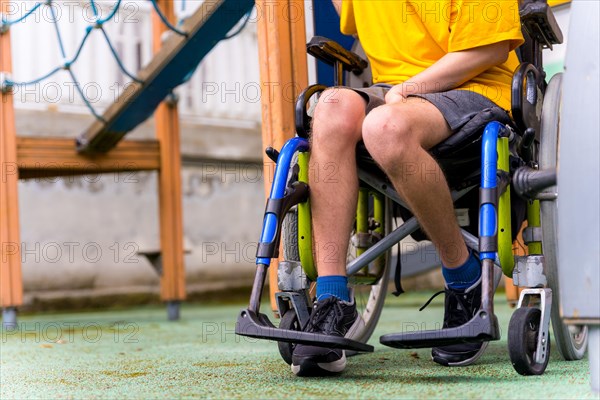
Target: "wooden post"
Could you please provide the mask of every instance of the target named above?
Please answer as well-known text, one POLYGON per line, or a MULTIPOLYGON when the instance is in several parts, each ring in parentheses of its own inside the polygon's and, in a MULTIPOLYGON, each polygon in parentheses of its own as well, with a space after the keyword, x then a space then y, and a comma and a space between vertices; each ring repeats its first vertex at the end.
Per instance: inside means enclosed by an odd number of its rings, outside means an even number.
MULTIPOLYGON (((8 91, 0 94, 0 231, 0 306, 4 308, 13 308, 21 305, 23 300, 23 293, 21 267, 18 196, 18 171, 16 153, 16 133, 13 97, 12 92, 8 91)), ((0 34, 0 72, 7 73, 12 73, 12 66, 10 38, 10 30, 0 34)), ((9 0, 0 0, 0 12, 7 16, 9 8, 9 0)))
MULTIPOLYGON (((511 307, 515 307, 517 305, 520 294, 522 290, 514 285, 512 278, 504 276, 505 284, 506 299, 511 307)), ((527 226, 527 222, 525 221, 522 226, 513 244, 513 255, 518 256, 524 256, 528 255, 528 251, 527 246, 524 242, 522 235, 523 231, 527 226)))
MULTIPOLYGON (((157 109, 155 113, 156 135, 160 144, 160 154, 161 166, 159 176, 160 237, 163 269, 161 280, 161 300, 176 304, 186 297, 183 245, 182 205, 181 188, 181 171, 180 138, 178 110, 176 102, 163 101, 157 109)), ((155 54, 160 50, 162 34, 168 30, 155 12, 153 18, 153 50, 155 54)), ((174 1, 168 0, 159 0, 158 5, 171 23, 175 23, 174 1)), ((178 317, 169 315, 172 320, 178 317)))
MULTIPOLYGON (((257 24, 262 95, 262 137, 264 147, 271 146, 280 150, 284 143, 295 135, 294 122, 294 105, 295 99, 299 92, 308 85, 308 77, 305 44, 306 46, 304 0, 287 0, 275 2, 268 0, 257 0, 256 4, 258 16, 257 24)), ((274 168, 273 161, 263 155, 264 164, 265 190, 268 196, 271 186, 274 168)), ((277 290, 277 262, 273 262, 270 267, 269 278, 271 298, 271 307, 275 310, 274 294, 277 290)))

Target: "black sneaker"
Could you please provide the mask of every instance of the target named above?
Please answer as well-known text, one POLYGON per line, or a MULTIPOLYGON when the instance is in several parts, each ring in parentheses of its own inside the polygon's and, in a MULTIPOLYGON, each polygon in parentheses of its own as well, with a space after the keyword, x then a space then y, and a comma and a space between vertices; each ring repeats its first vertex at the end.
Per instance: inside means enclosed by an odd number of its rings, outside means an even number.
MULTIPOLYGON (((316 333, 351 338, 357 333, 364 324, 362 317, 357 312, 355 302, 346 302, 334 297, 330 297, 324 300, 315 302, 307 325, 303 328, 304 332, 316 333)), ((341 349, 330 349, 323 347, 297 344, 293 352, 291 369, 293 373, 299 376, 319 376, 336 374, 341 372, 345 369, 346 363, 345 351, 341 349)))
MULTIPOLYGON (((482 287, 480 278, 477 282, 470 287, 464 290, 452 289, 447 287, 444 291, 445 293, 445 311, 444 316, 443 329, 450 328, 462 325, 469 321, 476 313, 479 309, 481 305, 481 299, 482 287)), ((481 342, 479 343, 464 343, 432 348, 432 359, 437 363, 446 366, 465 366, 474 363, 483 353, 487 346, 488 342, 481 342)))

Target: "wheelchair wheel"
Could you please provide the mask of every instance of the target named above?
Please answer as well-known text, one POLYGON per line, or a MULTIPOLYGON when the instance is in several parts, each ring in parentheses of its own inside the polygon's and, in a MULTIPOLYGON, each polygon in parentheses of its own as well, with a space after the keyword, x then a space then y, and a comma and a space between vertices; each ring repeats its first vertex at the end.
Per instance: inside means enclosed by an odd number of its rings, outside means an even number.
MULTIPOLYGON (((553 293, 553 301, 551 311, 551 318, 555 340, 559 351, 565 360, 578 360, 583 358, 587 347, 588 333, 587 326, 564 324, 559 313, 560 303, 559 293, 557 243, 558 200, 541 202, 541 223, 543 239, 542 245, 546 264, 546 273, 548 284, 553 293)), ((562 72, 553 77, 550 81, 545 94, 542 114, 539 159, 539 169, 556 168, 558 164, 559 121, 562 91, 562 72)), ((557 191, 554 186, 552 190, 557 191)))
MULTIPOLYGON (((301 329, 295 310, 291 309, 286 311, 281 318, 279 325, 279 329, 284 329, 298 331, 301 329)), ((292 365, 292 356, 295 345, 293 343, 283 342, 278 342, 278 346, 279 352, 282 358, 288 365, 292 365)))
POLYGON ((535 354, 537 346, 538 335, 540 327, 541 313, 540 309, 529 307, 523 307, 516 310, 513 314, 509 323, 508 340, 508 347, 510 359, 515 370, 522 375, 539 375, 543 374, 547 366, 550 356, 550 338, 547 338, 547 347, 546 356, 541 364, 535 361, 535 354))
MULTIPOLYGON (((357 311, 362 315, 365 325, 361 332, 356 332, 354 340, 365 343, 369 340, 376 326, 382 311, 388 284, 391 259, 390 251, 385 256, 383 271, 380 279, 374 284, 358 284, 352 285, 356 301, 357 311)), ((283 222, 282 228, 283 254, 285 259, 299 261, 298 238, 298 221, 297 210, 293 209, 288 213, 283 222)), ((387 199, 384 203, 385 210, 384 211, 383 231, 387 234, 389 232, 391 224, 391 205, 387 199)), ((348 253, 348 260, 351 261, 356 255, 351 241, 348 253)))

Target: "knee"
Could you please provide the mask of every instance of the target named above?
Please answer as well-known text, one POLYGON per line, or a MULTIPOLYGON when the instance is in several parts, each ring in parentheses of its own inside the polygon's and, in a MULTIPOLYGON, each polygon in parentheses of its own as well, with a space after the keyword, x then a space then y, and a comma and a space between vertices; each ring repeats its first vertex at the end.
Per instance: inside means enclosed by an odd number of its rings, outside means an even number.
POLYGON ((333 88, 325 91, 321 96, 315 110, 311 138, 314 144, 323 147, 333 147, 337 148, 356 145, 360 139, 362 122, 365 114, 365 102, 360 95, 353 91, 347 89, 333 88))
POLYGON ((409 121, 409 117, 395 107, 385 106, 381 106, 370 112, 365 119, 362 126, 362 130, 363 140, 367 149, 373 158, 385 168, 387 164, 401 162, 412 151, 416 143, 411 131, 411 125, 409 121))

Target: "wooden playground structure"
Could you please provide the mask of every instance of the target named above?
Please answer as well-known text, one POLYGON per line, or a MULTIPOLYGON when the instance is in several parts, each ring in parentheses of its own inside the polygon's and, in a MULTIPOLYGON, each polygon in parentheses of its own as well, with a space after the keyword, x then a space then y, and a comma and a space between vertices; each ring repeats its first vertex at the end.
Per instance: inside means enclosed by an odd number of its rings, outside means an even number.
MULTIPOLYGON (((9 89, 1 91, 0 114, 0 156, 1 174, 0 197, 0 305, 3 310, 3 325, 16 324, 16 309, 23 304, 23 292, 19 222, 18 180, 35 178, 131 171, 158 171, 158 185, 160 233, 160 251, 155 256, 160 264, 160 297, 167 305, 169 319, 179 319, 179 303, 186 298, 182 215, 180 134, 177 101, 169 95, 174 88, 183 82, 185 77, 246 13, 250 12, 254 4, 251 0, 221 0, 204 3, 180 28, 186 35, 164 35, 168 29, 157 14, 153 14, 152 31, 154 58, 139 74, 141 81, 130 85, 100 119, 75 141, 69 138, 22 137, 16 132, 13 92, 9 89), (156 140, 122 140, 124 135, 155 113, 156 140)), ((0 32, 0 72, 9 77, 12 69, 10 28, 0 32)), ((157 4, 163 11, 163 16, 172 24, 176 23, 174 2, 167 0, 157 0, 157 4)), ((8 16, 11 0, 0 0, 0 13, 8 16)))

